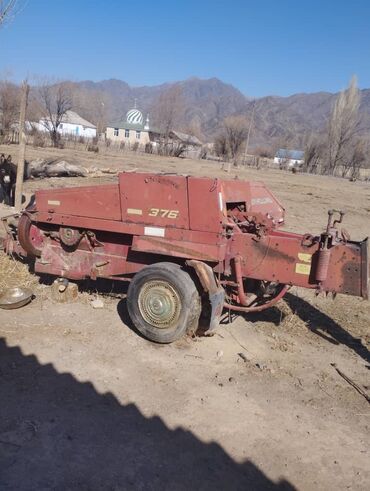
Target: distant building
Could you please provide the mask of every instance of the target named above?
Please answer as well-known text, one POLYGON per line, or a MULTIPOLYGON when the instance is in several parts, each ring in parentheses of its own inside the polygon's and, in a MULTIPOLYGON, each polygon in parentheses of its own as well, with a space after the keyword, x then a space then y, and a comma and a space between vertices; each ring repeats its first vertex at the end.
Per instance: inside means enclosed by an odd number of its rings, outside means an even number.
MULTIPOLYGON (((80 115, 73 111, 67 111, 57 129, 58 133, 64 136, 72 136, 90 138, 95 138, 97 134, 96 126, 91 123, 80 116, 80 115)), ((30 125, 37 128, 40 131, 48 131, 51 126, 50 119, 43 118, 37 123, 27 123, 30 125)))
POLYGON ((196 158, 200 151, 202 144, 198 138, 178 131, 170 131, 167 138, 158 130, 151 127, 148 115, 144 123, 143 113, 135 107, 128 111, 124 120, 108 123, 106 130, 106 138, 112 142, 117 144, 124 143, 131 147, 136 144, 145 147, 148 143, 152 144, 152 151, 156 153, 174 151, 175 155, 178 146, 184 147, 180 155, 184 156, 196 158))
POLYGON ((175 147, 180 146, 184 148, 182 155, 188 158, 192 158, 196 159, 200 156, 203 145, 201 141, 197 137, 181 132, 173 130, 169 132, 169 144, 175 147))
POLYGON ((177 131, 170 131, 169 136, 170 139, 176 142, 182 143, 186 145, 190 148, 197 149, 195 148, 200 147, 202 146, 202 142, 196 137, 188 134, 177 131))
POLYGON ((137 143, 144 146, 148 143, 152 143, 159 140, 160 132, 150 127, 149 122, 149 115, 144 123, 143 113, 135 107, 127 112, 125 120, 108 123, 106 131, 106 138, 112 141, 112 143, 119 143, 123 142, 132 145, 137 143))
POLYGON ((289 167, 301 166, 304 162, 304 151, 297 150, 279 149, 276 153, 274 159, 274 163, 279 165, 283 165, 289 167))

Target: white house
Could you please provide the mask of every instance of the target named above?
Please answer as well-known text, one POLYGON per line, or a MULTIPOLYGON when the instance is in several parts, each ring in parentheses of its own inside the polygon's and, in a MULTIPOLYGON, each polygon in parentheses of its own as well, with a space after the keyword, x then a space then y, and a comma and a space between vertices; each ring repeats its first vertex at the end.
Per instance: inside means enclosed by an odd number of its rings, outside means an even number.
POLYGON ((302 165, 304 162, 304 151, 296 150, 279 149, 276 153, 274 159, 274 163, 280 165, 284 165, 288 167, 293 167, 302 165))
MULTIPOLYGON (((66 136, 68 135, 71 136, 90 138, 96 137, 97 133, 96 126, 91 123, 83 118, 75 112, 69 110, 63 117, 61 122, 58 127, 58 131, 61 135, 66 136)), ((48 131, 48 127, 50 127, 50 121, 46 118, 42 118, 39 122, 33 125, 40 131, 48 131)))

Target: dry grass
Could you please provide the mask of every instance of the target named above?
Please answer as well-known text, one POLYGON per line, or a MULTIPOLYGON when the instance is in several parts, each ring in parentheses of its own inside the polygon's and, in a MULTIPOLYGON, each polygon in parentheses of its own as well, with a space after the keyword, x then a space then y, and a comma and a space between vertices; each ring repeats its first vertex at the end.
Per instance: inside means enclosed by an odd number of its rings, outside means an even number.
MULTIPOLYGON (((39 299, 44 299, 49 296, 49 287, 45 288, 45 285, 40 285, 38 276, 31 273, 27 264, 23 264, 18 260, 0 251, 0 296, 7 288, 18 287, 25 287, 30 288, 39 299)), ((101 292, 98 296, 98 291, 94 288, 78 292, 78 302, 86 304, 90 304, 93 298, 104 297, 104 304, 111 304, 115 295, 111 292, 101 292)))
POLYGON ((0 253, 0 293, 2 293, 5 289, 18 286, 21 287, 27 287, 34 291, 39 285, 38 278, 34 275, 30 273, 28 265, 24 264, 17 260, 1 252, 0 253))
MULTIPOLYGON (((308 326, 306 322, 297 315, 297 312, 292 310, 284 299, 279 302, 279 308, 282 317, 279 325, 283 327, 285 331, 303 329, 304 333, 308 330, 308 326)), ((294 293, 297 294, 297 292, 294 293)))

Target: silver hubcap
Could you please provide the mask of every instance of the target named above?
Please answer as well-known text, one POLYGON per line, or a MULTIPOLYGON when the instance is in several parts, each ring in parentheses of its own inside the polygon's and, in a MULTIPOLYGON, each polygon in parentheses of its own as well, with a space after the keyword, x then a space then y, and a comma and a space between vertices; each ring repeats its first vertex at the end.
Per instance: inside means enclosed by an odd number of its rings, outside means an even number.
POLYGON ((145 284, 140 291, 138 299, 138 304, 141 315, 146 322, 158 328, 168 328, 174 326, 178 321, 181 309, 181 301, 177 292, 170 284, 165 281, 159 280, 154 280, 146 283, 145 284))

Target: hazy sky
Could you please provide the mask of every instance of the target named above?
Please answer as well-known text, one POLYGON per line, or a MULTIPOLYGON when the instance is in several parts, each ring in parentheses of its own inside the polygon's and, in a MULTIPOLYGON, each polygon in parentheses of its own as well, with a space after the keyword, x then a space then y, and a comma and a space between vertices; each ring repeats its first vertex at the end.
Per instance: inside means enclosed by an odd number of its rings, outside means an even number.
POLYGON ((236 86, 246 95, 259 96, 274 94, 287 95, 298 92, 336 91, 346 86, 352 74, 357 74, 360 87, 370 87, 370 0, 258 0, 254 1, 228 0, 152 0, 19 0, 23 5, 14 21, 0 30, 0 76, 10 72, 15 80, 37 75, 78 80, 99 80, 113 78, 125 80, 131 85, 152 85, 196 76, 202 78, 217 77, 236 86))

